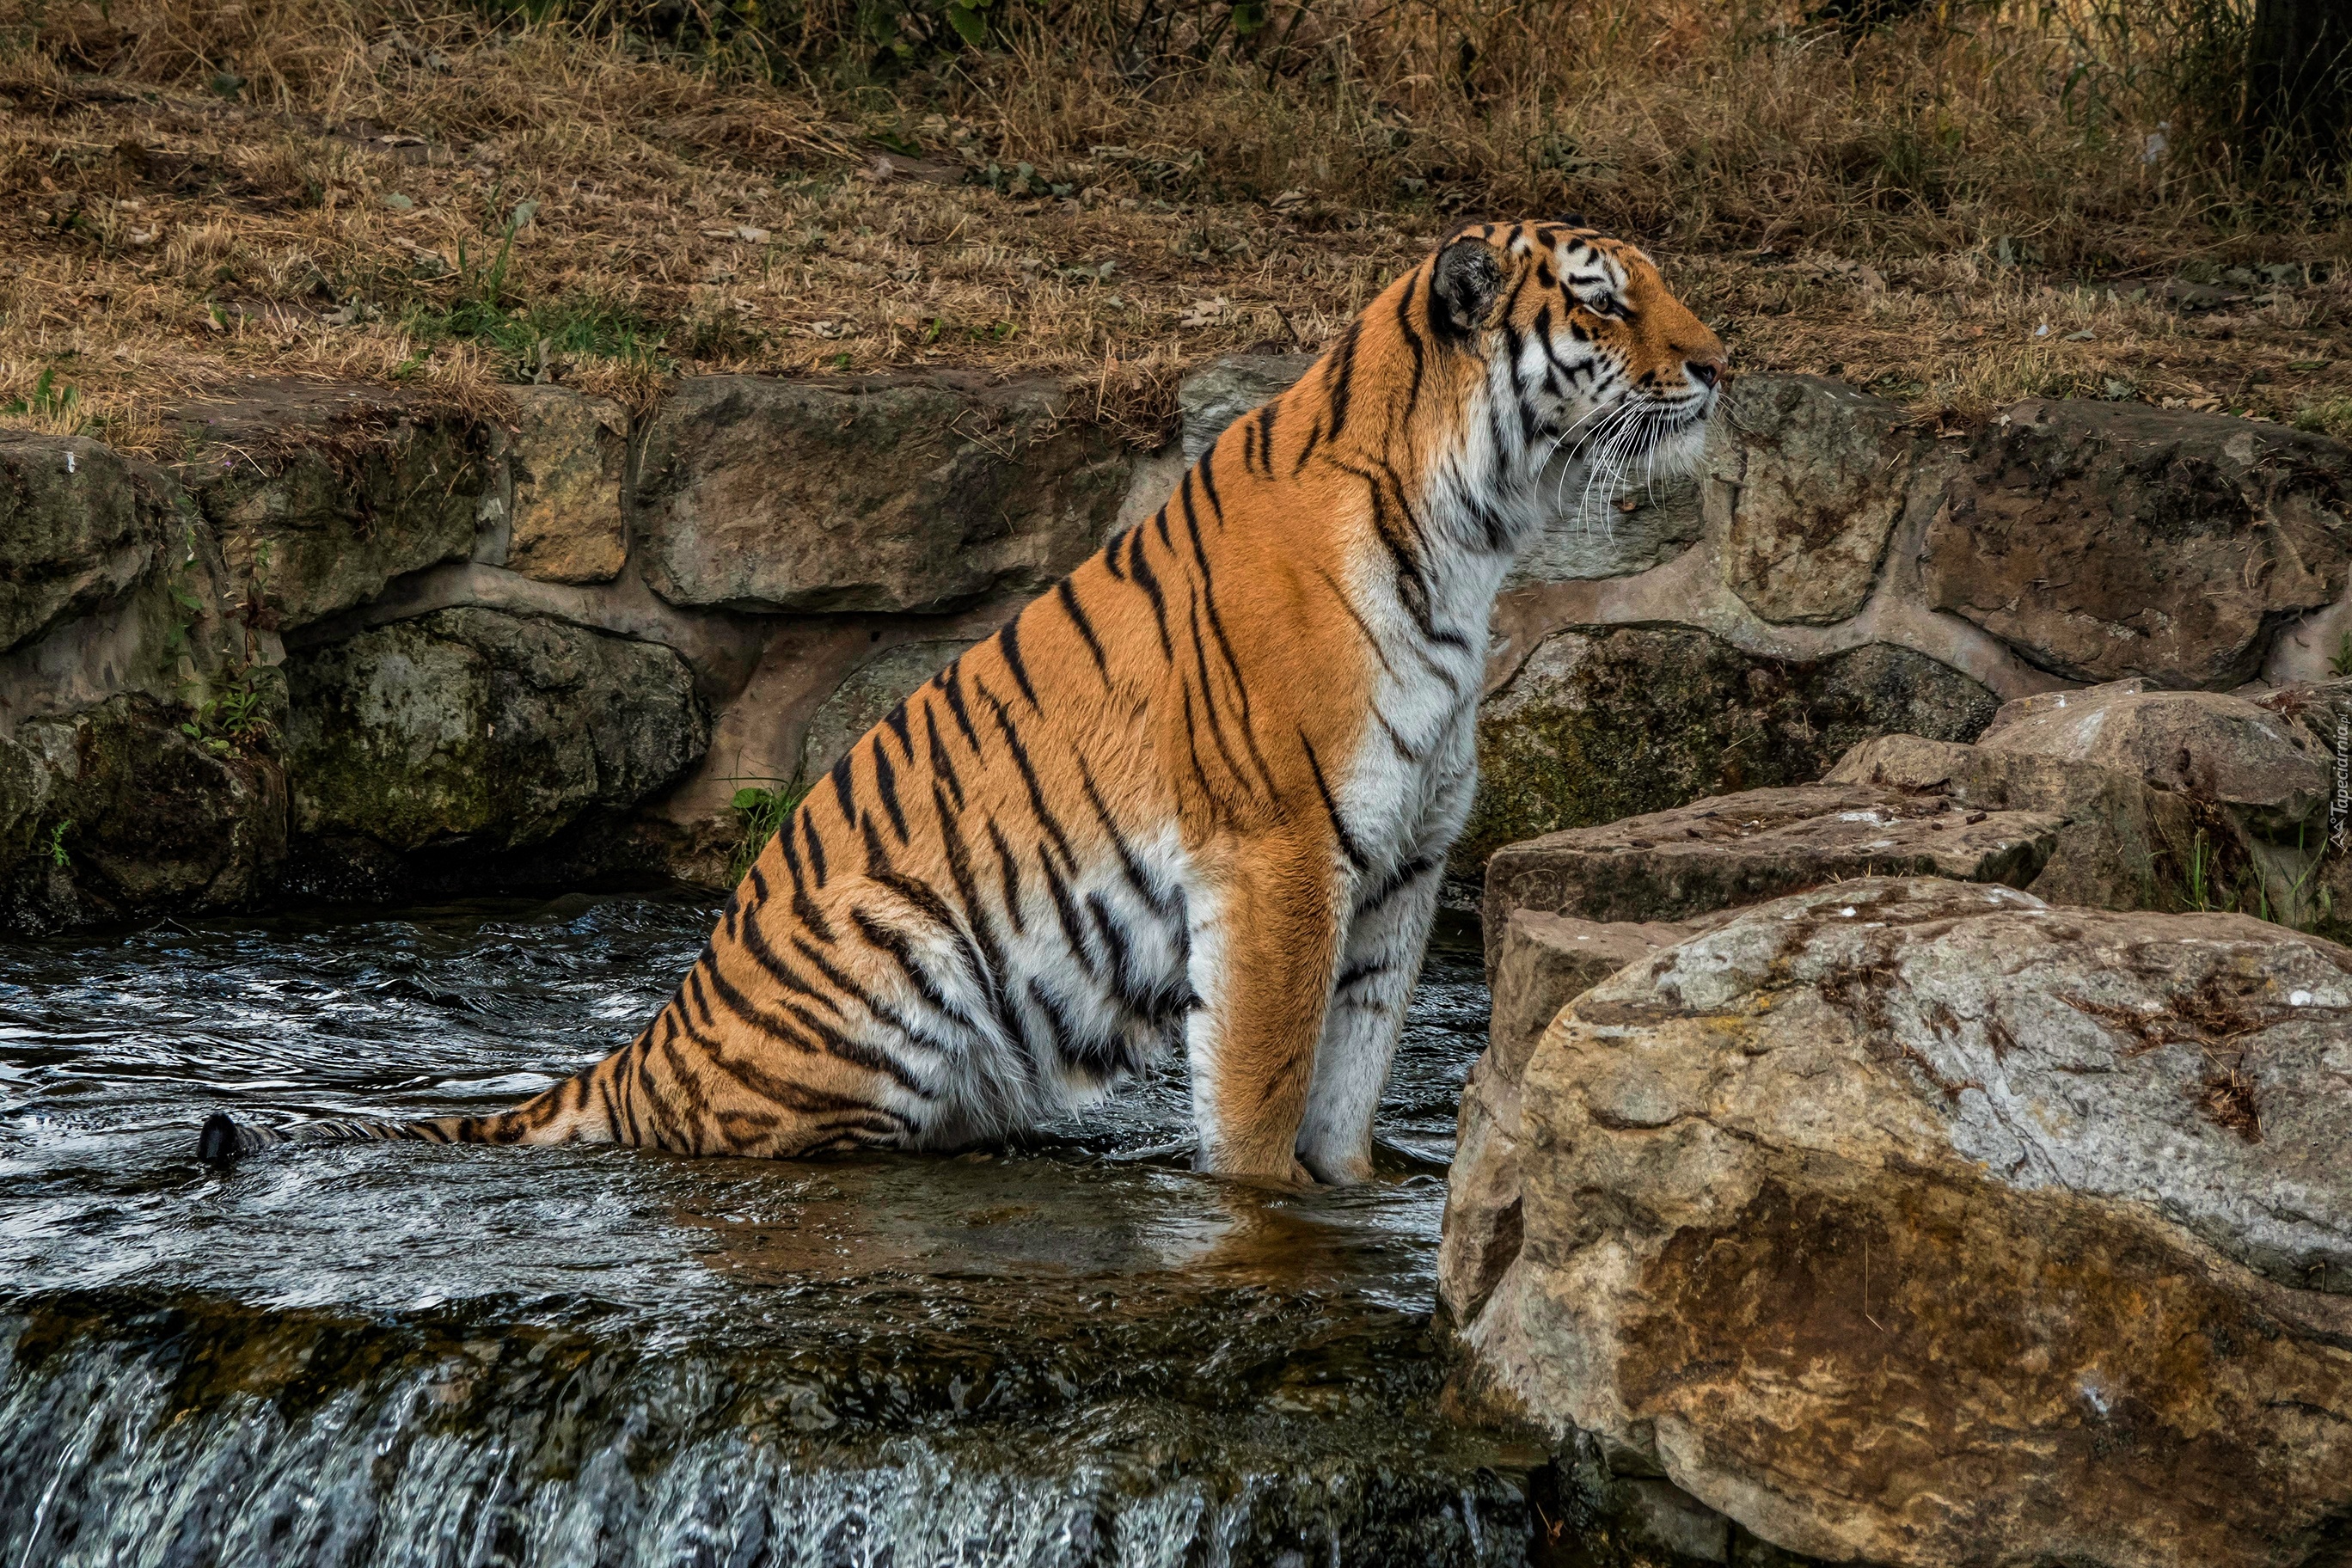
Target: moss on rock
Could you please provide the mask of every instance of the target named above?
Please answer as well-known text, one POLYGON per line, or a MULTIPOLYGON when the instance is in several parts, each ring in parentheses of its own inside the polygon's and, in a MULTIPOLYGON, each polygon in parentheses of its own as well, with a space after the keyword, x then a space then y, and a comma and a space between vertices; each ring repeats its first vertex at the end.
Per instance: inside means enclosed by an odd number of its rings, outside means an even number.
POLYGON ((505 851, 543 842, 593 809, 625 809, 669 784, 703 755, 709 730, 687 663, 672 649, 542 618, 462 607, 373 629, 289 659, 292 710, 289 734, 294 828, 303 837, 360 840, 402 856, 434 847, 505 851))
POLYGON ((1970 741, 1990 721, 1999 703, 1983 685, 1932 658, 1894 645, 1870 644, 1811 663, 1758 658, 1694 627, 1643 626, 1567 629, 1544 640, 1507 686, 1486 700, 1479 716, 1479 794, 1451 861, 1455 875, 1476 876, 1493 850, 1509 842, 1680 805, 1702 795, 1813 781, 1850 746, 1881 733, 1907 732, 1939 740, 1970 741))

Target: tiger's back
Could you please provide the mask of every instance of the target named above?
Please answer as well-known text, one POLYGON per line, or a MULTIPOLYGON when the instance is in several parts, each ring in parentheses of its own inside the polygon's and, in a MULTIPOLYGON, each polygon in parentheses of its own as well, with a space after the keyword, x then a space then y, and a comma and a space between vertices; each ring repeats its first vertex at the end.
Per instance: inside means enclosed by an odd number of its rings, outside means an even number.
MULTIPOLYGON (((1368 1175, 1370 1126, 1451 843, 1468 808, 1488 613, 1514 552, 1542 519, 1538 479, 1580 434, 1622 444, 1632 409, 1674 460, 1692 456, 1720 373, 1720 345, 1667 293, 1641 253, 1563 224, 1470 228, 1386 290, 1291 392, 1230 427, 1153 518, 1122 534, 907 700, 846 752, 760 855, 671 1001, 626 1047, 509 1113, 404 1124, 321 1123, 304 1134, 503 1142, 619 1142, 690 1152, 787 1156, 856 1146, 948 1147, 1024 1127, 1096 1098, 1167 1051, 1187 1052, 1203 1168, 1280 1183, 1368 1175)), ((215 1118, 206 1152, 230 1153, 268 1138, 215 1118)))

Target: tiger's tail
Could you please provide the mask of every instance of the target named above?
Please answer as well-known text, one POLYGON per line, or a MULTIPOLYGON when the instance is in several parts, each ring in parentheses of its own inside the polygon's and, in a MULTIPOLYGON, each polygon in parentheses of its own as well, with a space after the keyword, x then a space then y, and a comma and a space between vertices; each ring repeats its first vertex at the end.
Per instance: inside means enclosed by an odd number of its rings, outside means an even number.
POLYGON ((588 1114, 593 1076, 608 1064, 602 1063, 509 1110, 489 1115, 457 1116, 404 1121, 329 1120, 278 1129, 243 1123, 218 1110, 206 1118, 199 1132, 198 1158, 208 1163, 224 1162, 278 1145, 408 1141, 494 1145, 557 1144, 583 1137, 601 1138, 605 1131, 604 1117, 588 1114))

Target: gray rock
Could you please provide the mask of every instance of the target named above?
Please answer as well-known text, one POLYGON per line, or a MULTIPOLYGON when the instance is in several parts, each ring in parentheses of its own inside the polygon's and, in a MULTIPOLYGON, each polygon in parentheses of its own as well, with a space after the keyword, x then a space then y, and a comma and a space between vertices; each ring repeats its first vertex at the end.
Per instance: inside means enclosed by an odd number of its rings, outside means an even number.
POLYGON ((235 398, 182 408, 173 415, 189 454, 176 470, 215 531, 241 603, 257 598, 268 626, 291 629, 364 604, 396 576, 470 554, 478 504, 490 487, 484 431, 449 410, 415 406, 378 392, 303 383, 251 384, 235 398))
POLYGON ((458 847, 497 852, 543 842, 592 811, 626 809, 674 782, 705 752, 709 729, 687 664, 671 649, 538 617, 464 607, 385 626, 289 658, 289 759, 295 832, 312 838, 364 840, 401 854, 458 847))
POLYGON ((1986 750, 2113 769, 2135 774, 2153 785, 2245 810, 2258 829, 2288 831, 2320 809, 2332 786, 2329 759, 2304 727, 2248 698, 2222 693, 2149 690, 2145 680, 2136 679, 2077 690, 2034 695, 2005 704, 1977 742, 1986 750))
POLYGON ((126 593, 153 563, 170 516, 169 502, 112 449, 84 437, 0 433, 0 651, 18 646, 63 620, 95 610, 126 593))
POLYGON ((2095 402, 2028 401, 2008 411, 1952 481, 1925 539, 1922 581, 1930 604, 1973 620, 2045 669, 2095 682, 2144 675, 2163 687, 2228 689, 2256 672, 2280 621, 2333 603, 2344 593, 2352 549, 2352 450, 2319 437, 2217 416, 2095 402))
POLYGON ((1545 1033, 1517 1084, 1522 1124, 1509 1149, 1465 1125, 1465 1157, 1517 1159, 1524 1237, 1498 1283, 1441 1278, 1472 1363, 1463 1388, 1550 1428, 1644 1458, 1684 1491, 1779 1547, 1832 1560, 1930 1565, 2247 1568, 2324 1560, 2352 1500, 2352 952, 2245 918, 2052 909, 2017 891, 1931 879, 1868 879, 1760 905, 1583 993, 1545 1033))
POLYGON ((1066 419, 1059 385, 1040 381, 997 385, 944 374, 931 378, 830 384, 734 374, 687 379, 654 416, 640 461, 636 501, 646 581, 671 604, 754 609, 928 611, 1043 589, 1097 547, 1124 493, 1129 461, 1104 430, 1066 419))
POLYGON ((905 642, 880 652, 852 669, 813 714, 804 735, 800 762, 801 776, 806 781, 819 778, 855 743, 917 689, 973 645, 970 639, 905 642))
POLYGON ((550 384, 512 389, 516 425, 504 442, 512 471, 513 499, 509 540, 503 565, 540 580, 579 584, 609 581, 622 570, 627 550, 621 500, 628 427, 626 414, 614 401, 550 384))
POLYGON ((1196 463, 1234 420, 1282 395, 1314 364, 1317 355, 1302 354, 1234 354, 1211 360, 1186 376, 1180 384, 1177 396, 1182 456, 1186 467, 1196 463))
POLYGON ((1505 581, 1504 591, 1539 584, 1633 575, 1682 555, 1701 537, 1705 527, 1698 485, 1688 477, 1676 477, 1652 487, 1637 483, 1613 500, 1601 500, 1587 510, 1570 486, 1540 531, 1524 546, 1505 581))
POLYGON ((2219 880, 2220 868, 2242 866, 2250 846, 2225 816, 2186 795, 2151 785, 2136 772, 2005 751, 1893 734, 1859 744, 1822 778, 1824 785, 1890 787, 1969 811, 2029 811, 2051 815, 2060 821, 2047 858, 2026 889, 2052 901, 2114 910, 2188 908, 2196 902, 2190 882, 2206 872, 2200 864, 2200 838, 2219 880))
POLYGON ((1580 627, 1554 634, 1538 646, 1508 682, 1482 704, 1478 726, 1480 791, 1451 860, 1455 875, 1475 876, 1489 853, 1507 843, 1667 808, 1709 795, 1809 782, 1855 742, 1876 734, 1903 731, 1954 740, 1970 740, 1990 721, 1999 702, 1981 684, 1922 654, 1892 645, 1870 644, 1814 662, 1759 658, 1696 628, 1666 626, 1580 627))
POLYGON ((1727 584, 1762 619, 1776 623, 1831 624, 1858 613, 1870 595, 1894 525, 1903 512, 1920 443, 1905 411, 1835 382, 1807 375, 1735 379, 1730 386, 1713 465, 1723 513, 1720 560, 1727 584))
POLYGON ((2021 809, 1971 810, 1943 796, 1866 784, 1821 784, 1707 797, 1683 806, 1513 844, 1495 853, 1488 865, 1483 904, 1491 952, 1513 911, 1533 910, 1598 921, 1676 921, 1844 879, 1880 875, 1932 875, 2023 888, 2042 873, 2066 818, 2055 813, 2021 809))

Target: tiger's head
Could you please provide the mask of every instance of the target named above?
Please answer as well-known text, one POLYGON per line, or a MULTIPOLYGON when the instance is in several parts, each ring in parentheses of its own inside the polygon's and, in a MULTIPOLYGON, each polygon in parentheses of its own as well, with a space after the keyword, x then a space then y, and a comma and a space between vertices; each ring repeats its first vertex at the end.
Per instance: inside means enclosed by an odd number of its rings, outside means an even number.
POLYGON ((1728 373, 1724 344, 1665 286, 1654 261, 1637 247, 1600 234, 1571 216, 1554 222, 1472 225, 1455 232, 1426 264, 1430 319, 1437 332, 1484 363, 1490 406, 1503 416, 1494 434, 1529 479, 1559 460, 1580 462, 1603 496, 1613 496, 1623 479, 1682 472, 1694 466, 1728 373))

